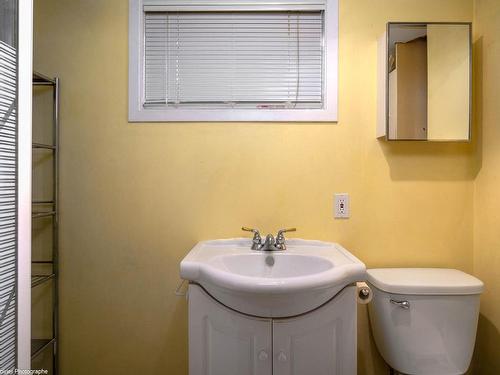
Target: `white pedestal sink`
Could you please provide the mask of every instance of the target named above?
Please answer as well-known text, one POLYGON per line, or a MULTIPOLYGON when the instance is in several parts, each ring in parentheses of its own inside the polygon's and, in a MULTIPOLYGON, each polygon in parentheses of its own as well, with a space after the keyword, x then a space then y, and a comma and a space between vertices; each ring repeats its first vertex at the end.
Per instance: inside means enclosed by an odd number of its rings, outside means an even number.
POLYGON ((297 315, 313 310, 329 300, 346 286, 356 281, 365 280, 366 269, 364 264, 338 244, 309 240, 293 239, 287 240, 287 250, 268 252, 250 249, 252 240, 242 238, 206 241, 198 243, 181 262, 181 277, 202 286, 214 298, 230 308, 250 315, 270 317, 283 317, 297 315))

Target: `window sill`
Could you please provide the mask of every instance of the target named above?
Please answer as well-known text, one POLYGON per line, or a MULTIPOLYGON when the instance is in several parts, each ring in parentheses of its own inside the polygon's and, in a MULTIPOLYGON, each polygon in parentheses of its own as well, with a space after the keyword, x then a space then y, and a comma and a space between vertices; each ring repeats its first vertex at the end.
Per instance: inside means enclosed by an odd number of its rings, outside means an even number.
POLYGON ((315 109, 278 110, 274 109, 270 110, 226 109, 222 110, 218 109, 174 109, 170 110, 160 109, 136 109, 130 108, 128 118, 129 122, 337 122, 337 114, 335 110, 315 109))

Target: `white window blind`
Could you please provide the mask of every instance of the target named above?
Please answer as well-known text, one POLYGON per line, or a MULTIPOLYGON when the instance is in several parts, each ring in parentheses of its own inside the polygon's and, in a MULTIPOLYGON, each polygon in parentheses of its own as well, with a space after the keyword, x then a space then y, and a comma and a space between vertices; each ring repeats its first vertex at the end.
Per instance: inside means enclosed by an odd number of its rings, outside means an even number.
POLYGON ((322 108, 324 95, 323 38, 324 22, 323 11, 227 11, 179 12, 162 11, 158 12, 145 12, 144 87, 144 107, 242 108, 273 109, 313 109, 322 108))

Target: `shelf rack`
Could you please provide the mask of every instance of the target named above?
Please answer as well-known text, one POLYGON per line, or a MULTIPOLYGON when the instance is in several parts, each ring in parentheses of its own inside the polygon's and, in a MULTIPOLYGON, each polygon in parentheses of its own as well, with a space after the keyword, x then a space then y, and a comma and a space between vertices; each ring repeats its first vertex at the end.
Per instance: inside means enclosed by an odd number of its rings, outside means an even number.
POLYGON ((32 264, 42 264, 51 265, 53 271, 48 274, 33 274, 31 280, 31 287, 33 288, 52 281, 52 337, 43 339, 39 338, 31 340, 31 358, 32 360, 47 349, 53 347, 53 374, 57 375, 59 371, 58 342, 59 338, 59 324, 58 319, 59 299, 58 295, 59 291, 59 274, 58 263, 59 245, 58 240, 59 218, 59 204, 58 200, 59 182, 59 77, 51 78, 37 72, 33 72, 33 87, 40 86, 47 86, 53 89, 53 111, 52 144, 46 144, 33 142, 32 146, 33 151, 38 150, 42 152, 48 152, 52 153, 53 176, 52 187, 52 198, 47 200, 38 200, 32 201, 32 219, 36 219, 52 217, 52 258, 49 260, 32 260, 32 264))

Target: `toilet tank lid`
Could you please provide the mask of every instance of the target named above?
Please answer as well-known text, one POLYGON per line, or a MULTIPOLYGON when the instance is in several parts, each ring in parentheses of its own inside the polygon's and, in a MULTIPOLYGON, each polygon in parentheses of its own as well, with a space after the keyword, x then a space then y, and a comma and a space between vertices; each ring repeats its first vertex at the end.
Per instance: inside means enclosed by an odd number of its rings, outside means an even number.
POLYGON ((461 295, 480 294, 483 290, 484 286, 483 282, 475 277, 461 271, 455 269, 433 268, 380 268, 378 269, 367 269, 367 281, 377 288, 386 292, 398 294, 429 295, 461 295))

